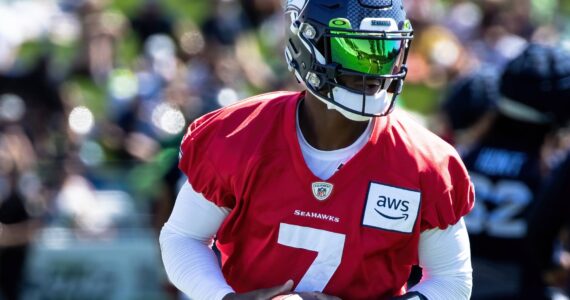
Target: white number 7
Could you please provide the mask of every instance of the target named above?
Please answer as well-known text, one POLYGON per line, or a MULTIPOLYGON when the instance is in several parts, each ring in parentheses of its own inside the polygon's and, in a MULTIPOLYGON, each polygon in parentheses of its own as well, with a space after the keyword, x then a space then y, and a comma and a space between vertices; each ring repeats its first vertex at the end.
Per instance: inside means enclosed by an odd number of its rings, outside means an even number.
POLYGON ((313 228, 281 223, 279 230, 278 243, 290 247, 304 249, 317 252, 317 256, 296 287, 296 291, 315 291, 322 292, 337 269, 341 261, 345 239, 345 235, 328 231, 313 228))

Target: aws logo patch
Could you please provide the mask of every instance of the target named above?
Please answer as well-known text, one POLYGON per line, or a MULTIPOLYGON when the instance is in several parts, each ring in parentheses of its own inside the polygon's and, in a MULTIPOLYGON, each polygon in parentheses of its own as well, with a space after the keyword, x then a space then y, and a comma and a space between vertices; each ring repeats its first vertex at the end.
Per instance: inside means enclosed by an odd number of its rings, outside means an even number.
POLYGON ((377 213, 385 218, 393 220, 405 219, 407 220, 409 216, 408 212, 410 203, 406 200, 391 198, 388 196, 380 195, 377 204, 377 208, 373 208, 377 213), (396 217, 389 214, 381 213, 387 210, 388 213, 392 212, 392 213, 396 212, 396 217))
POLYGON ((418 216, 421 200, 421 193, 417 191, 371 182, 369 188, 362 219, 362 225, 375 228, 405 233, 411 233, 416 222, 418 216))

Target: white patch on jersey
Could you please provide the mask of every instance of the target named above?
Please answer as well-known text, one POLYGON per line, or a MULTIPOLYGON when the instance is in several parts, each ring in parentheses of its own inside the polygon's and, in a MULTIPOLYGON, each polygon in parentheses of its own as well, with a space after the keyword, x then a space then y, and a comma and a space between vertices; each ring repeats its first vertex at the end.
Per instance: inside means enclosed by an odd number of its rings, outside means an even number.
POLYGON ((326 200, 331 194, 333 189, 333 185, 329 183, 325 182, 316 182, 312 183, 312 191, 314 196, 317 200, 322 201, 326 200))
POLYGON ((421 192, 391 186, 377 183, 371 181, 369 188, 362 220, 362 225, 375 228, 404 233, 410 233, 412 232, 418 216, 421 200, 421 192))

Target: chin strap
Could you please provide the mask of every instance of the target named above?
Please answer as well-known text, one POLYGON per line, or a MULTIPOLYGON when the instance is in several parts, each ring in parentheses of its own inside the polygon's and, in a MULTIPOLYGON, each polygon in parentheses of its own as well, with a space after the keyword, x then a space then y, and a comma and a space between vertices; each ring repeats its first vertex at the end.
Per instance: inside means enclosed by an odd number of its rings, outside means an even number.
POLYGON ((351 112, 341 107, 330 101, 329 101, 319 94, 314 92, 310 89, 308 89, 308 93, 309 92, 319 100, 324 103, 327 107, 329 109, 334 109, 346 118, 353 121, 360 122, 364 122, 369 121, 373 118, 372 117, 364 116, 357 114, 351 112))
POLYGON ((412 292, 409 292, 401 296, 390 298, 392 300, 427 300, 429 299, 422 294, 416 291, 412 292))

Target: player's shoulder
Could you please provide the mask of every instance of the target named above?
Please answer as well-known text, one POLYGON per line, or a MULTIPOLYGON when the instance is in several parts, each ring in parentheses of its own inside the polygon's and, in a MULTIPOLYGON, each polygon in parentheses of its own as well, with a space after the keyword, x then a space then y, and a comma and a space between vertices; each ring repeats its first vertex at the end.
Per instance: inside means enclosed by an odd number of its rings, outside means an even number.
POLYGON ((276 92, 256 96, 243 100, 235 104, 220 109, 203 116, 191 124, 181 143, 180 150, 180 161, 179 166, 192 181, 193 185, 206 179, 217 178, 227 183, 226 179, 238 174, 244 174, 244 170, 257 159, 264 146, 278 147, 285 142, 278 138, 276 132, 283 128, 287 116, 294 117, 293 110, 301 94, 297 92, 276 92))
POLYGON ((464 168, 463 164, 459 155, 454 147, 432 132, 413 118, 406 111, 396 110, 390 116, 391 131, 394 138, 400 139, 407 152, 424 168, 435 168, 436 170, 446 166, 452 162, 457 163, 459 167, 464 168))
POLYGON ((296 100, 299 96, 299 92, 280 91, 257 95, 240 101, 234 104, 218 109, 203 116, 194 121, 189 127, 184 140, 188 138, 198 139, 209 138, 213 138, 217 136, 224 137, 231 133, 235 133, 238 128, 240 133, 261 129, 260 124, 273 121, 283 114, 288 104, 296 100))
POLYGON ((237 102, 233 104, 220 109, 222 115, 227 116, 233 115, 242 116, 254 111, 259 112, 264 112, 275 113, 284 108, 286 104, 297 99, 302 92, 290 91, 276 91, 267 93, 256 95, 237 102), (270 107, 274 110, 269 110, 270 107))
POLYGON ((418 188, 421 192, 422 221, 420 227, 422 231, 438 227, 444 229, 451 224, 456 224, 460 218, 469 212, 473 206, 474 200, 474 194, 467 170, 456 150, 449 144, 402 112, 394 112, 390 117, 390 130, 394 144, 399 146, 394 150, 401 154, 396 157, 405 161, 397 164, 406 166, 413 165, 418 169, 412 169, 410 175, 417 180, 418 188))

